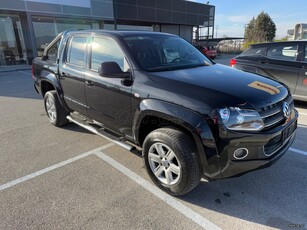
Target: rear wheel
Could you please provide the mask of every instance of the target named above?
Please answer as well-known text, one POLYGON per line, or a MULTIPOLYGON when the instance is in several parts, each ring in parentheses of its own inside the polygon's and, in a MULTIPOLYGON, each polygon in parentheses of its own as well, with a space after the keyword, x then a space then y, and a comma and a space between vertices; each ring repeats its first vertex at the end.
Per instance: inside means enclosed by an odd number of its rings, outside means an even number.
POLYGON ((199 184, 200 178, 200 169, 196 154, 196 149, 194 144, 188 135, 183 132, 182 131, 170 128, 161 128, 151 132, 146 138, 143 145, 143 159, 148 173, 153 182, 161 189, 172 195, 183 195, 189 192, 199 184))
POLYGON ((44 104, 46 112, 46 113, 51 124, 55 125, 56 126, 61 126, 68 123, 68 121, 66 117, 68 114, 68 113, 61 105, 59 101, 55 90, 53 90, 47 92, 44 97, 44 104))

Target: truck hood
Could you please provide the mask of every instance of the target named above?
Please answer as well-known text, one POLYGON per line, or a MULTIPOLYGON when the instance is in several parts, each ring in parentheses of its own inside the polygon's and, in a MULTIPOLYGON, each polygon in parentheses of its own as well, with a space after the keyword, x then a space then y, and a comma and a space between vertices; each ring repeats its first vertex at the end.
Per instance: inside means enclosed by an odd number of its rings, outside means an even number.
POLYGON ((169 92, 175 92, 175 94, 183 99, 187 97, 195 99, 213 107, 232 106, 261 107, 281 101, 288 95, 288 90, 280 83, 261 76, 237 70, 233 68, 218 64, 215 64, 210 66, 206 66, 188 69, 158 72, 151 72, 150 77, 152 80, 160 85, 168 85, 169 92))

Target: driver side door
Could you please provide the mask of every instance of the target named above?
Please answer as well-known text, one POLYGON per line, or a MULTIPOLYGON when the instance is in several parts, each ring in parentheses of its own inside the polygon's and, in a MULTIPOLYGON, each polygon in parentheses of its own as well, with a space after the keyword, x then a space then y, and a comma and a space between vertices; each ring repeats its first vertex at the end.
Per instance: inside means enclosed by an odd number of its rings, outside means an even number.
POLYGON ((120 78, 110 78, 99 75, 98 70, 103 62, 116 62, 124 72, 130 71, 126 56, 116 40, 112 38, 101 36, 94 36, 91 42, 88 57, 89 55, 89 65, 85 77, 85 90, 88 109, 88 115, 95 120, 100 122, 109 128, 122 134, 132 136, 131 128, 132 126, 131 103, 132 80, 129 82, 120 78))

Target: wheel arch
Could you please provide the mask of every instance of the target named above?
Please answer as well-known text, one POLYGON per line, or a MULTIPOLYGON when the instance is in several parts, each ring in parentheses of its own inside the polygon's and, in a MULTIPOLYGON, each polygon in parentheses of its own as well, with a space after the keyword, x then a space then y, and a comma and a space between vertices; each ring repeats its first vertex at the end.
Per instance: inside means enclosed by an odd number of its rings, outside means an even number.
POLYGON ((173 127, 182 131, 188 134, 197 147, 197 154, 203 174, 208 178, 216 177, 219 173, 219 161, 218 161, 216 144, 212 131, 203 116, 193 111, 178 105, 158 100, 150 99, 146 99, 141 102, 134 116, 133 129, 136 142, 141 146, 147 135, 152 131, 158 128, 165 127, 173 127), (210 158, 210 168, 209 165, 208 158, 210 158))
POLYGON ((65 110, 70 111, 64 100, 63 92, 58 79, 55 74, 52 73, 45 70, 44 69, 41 73, 40 88, 40 93, 42 96, 43 98, 46 93, 47 92, 51 90, 55 90, 60 103, 65 110))

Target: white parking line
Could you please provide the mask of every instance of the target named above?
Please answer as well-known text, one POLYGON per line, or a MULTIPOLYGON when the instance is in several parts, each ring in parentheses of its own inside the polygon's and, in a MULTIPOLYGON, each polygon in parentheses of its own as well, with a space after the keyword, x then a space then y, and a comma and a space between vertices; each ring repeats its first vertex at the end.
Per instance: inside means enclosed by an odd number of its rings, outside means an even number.
POLYGON ((299 112, 299 115, 303 115, 307 116, 307 113, 305 113, 299 112))
POLYGON ((4 190, 16 185, 24 182, 51 171, 64 166, 73 162, 79 160, 88 156, 96 153, 100 151, 110 147, 114 145, 114 143, 110 143, 103 146, 85 153, 79 155, 64 161, 51 166, 33 173, 17 179, 13 181, 9 182, 5 184, 0 185, 0 191, 4 190))
POLYGON ((290 151, 300 154, 307 156, 307 152, 297 149, 293 148, 289 148, 289 152, 290 151))
POLYGON ((178 201, 173 197, 165 193, 153 185, 143 178, 132 171, 113 159, 102 152, 98 152, 100 153, 96 153, 97 156, 134 181, 148 191, 175 209, 200 226, 205 229, 215 230, 221 229, 216 225, 194 211, 180 202, 178 201))

